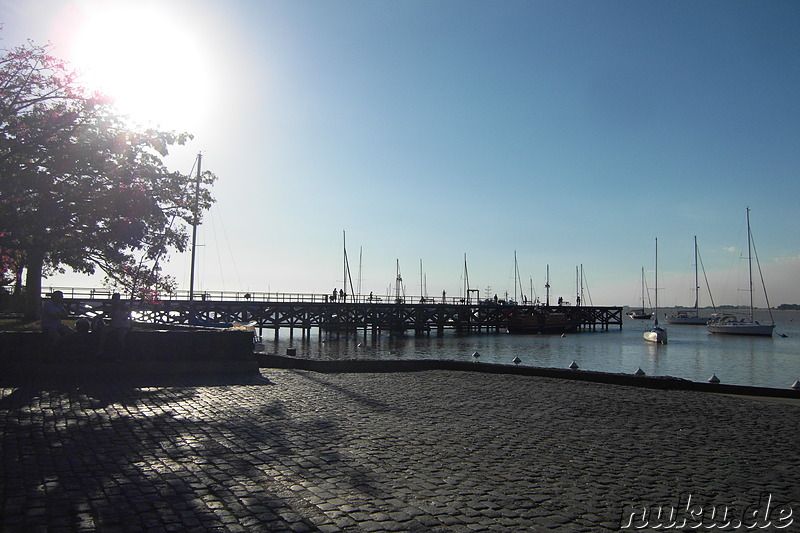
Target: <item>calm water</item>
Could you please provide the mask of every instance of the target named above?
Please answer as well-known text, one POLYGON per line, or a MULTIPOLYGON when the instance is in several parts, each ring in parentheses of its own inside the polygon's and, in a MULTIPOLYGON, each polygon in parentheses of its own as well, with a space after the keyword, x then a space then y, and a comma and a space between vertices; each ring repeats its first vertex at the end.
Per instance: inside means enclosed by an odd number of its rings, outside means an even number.
MULTIPOLYGON (((334 360, 341 359, 428 359, 474 361, 472 354, 477 351, 481 362, 513 365, 513 357, 520 357, 522 365, 565 368, 574 360, 584 370, 632 373, 640 367, 649 375, 673 376, 698 381, 705 381, 715 373, 723 383, 781 388, 789 388, 800 376, 800 311, 773 311, 776 327, 774 337, 757 337, 710 335, 704 326, 667 325, 669 340, 668 345, 654 345, 643 340, 642 332, 652 325, 651 321, 630 320, 626 316, 622 330, 568 334, 564 337, 556 335, 517 335, 486 333, 463 335, 447 332, 441 337, 434 335, 417 337, 410 333, 398 338, 385 334, 378 336, 360 334, 348 336, 320 335, 314 330, 310 338, 302 339, 299 329, 291 339, 288 330, 282 330, 276 341, 271 330, 264 330, 265 352, 283 355, 290 346, 296 349, 298 358, 334 360)), ((764 310, 755 317, 762 321, 769 316, 764 310)))

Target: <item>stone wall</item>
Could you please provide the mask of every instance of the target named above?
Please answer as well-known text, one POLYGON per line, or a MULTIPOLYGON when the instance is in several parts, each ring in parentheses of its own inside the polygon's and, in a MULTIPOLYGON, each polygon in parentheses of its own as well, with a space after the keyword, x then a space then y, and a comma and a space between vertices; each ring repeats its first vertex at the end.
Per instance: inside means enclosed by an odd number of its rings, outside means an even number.
POLYGON ((123 349, 113 332, 108 332, 104 339, 99 333, 75 333, 54 348, 48 344, 48 339, 43 333, 30 331, 0 332, 0 372, 7 374, 28 374, 49 375, 61 373, 82 373, 115 372, 154 373, 257 372, 258 366, 253 351, 253 332, 241 330, 223 330, 207 328, 188 328, 184 330, 133 330, 127 333, 123 349))

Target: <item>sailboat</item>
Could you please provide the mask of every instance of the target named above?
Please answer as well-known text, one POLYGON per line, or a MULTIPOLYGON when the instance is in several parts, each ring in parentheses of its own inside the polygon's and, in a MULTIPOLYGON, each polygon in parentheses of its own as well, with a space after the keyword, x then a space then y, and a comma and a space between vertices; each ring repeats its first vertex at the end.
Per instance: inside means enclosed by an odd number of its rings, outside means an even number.
POLYGON ((549 264, 548 266, 545 286, 546 292, 546 306, 524 306, 509 313, 506 323, 506 328, 509 334, 560 334, 576 331, 580 326, 580 321, 564 313, 549 306, 549 264))
POLYGON ((658 250, 657 237, 655 243, 655 264, 655 299, 654 314, 655 318, 653 327, 644 332, 643 337, 646 341, 662 344, 667 344, 667 333, 666 329, 659 327, 658 322, 658 250))
MULTIPOLYGON (((772 336, 774 328, 774 323, 768 324, 761 324, 754 319, 752 268, 752 236, 750 226, 749 206, 746 211, 747 232, 748 242, 748 262, 749 284, 750 301, 748 317, 737 317, 731 314, 722 314, 714 315, 706 327, 710 333, 721 334, 749 335, 754 336, 772 336)), ((769 310, 769 303, 767 299, 767 306, 769 310)), ((764 292, 766 298, 766 289, 764 292)))
MULTIPOLYGON (((695 270, 695 299, 693 312, 683 311, 678 311, 666 317, 667 323, 672 324, 706 325, 712 316, 704 316, 699 313, 699 289, 700 291, 698 272, 698 253, 697 238, 695 235, 694 240, 695 270)), ((713 306, 713 297, 712 304, 713 306)))
POLYGON ((626 314, 632 319, 641 319, 648 320, 652 317, 652 313, 647 312, 644 307, 645 295, 644 269, 642 266, 642 308, 638 309, 633 309, 626 314))

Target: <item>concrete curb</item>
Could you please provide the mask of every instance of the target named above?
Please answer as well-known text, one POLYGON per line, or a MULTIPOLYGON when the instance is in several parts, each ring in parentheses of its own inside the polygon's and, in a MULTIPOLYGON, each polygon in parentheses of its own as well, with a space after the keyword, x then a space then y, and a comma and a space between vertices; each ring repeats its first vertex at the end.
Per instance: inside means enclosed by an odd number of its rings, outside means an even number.
POLYGON ((409 372, 431 370, 447 370, 534 376, 667 390, 690 390, 713 393, 800 399, 800 390, 699 382, 667 376, 640 376, 629 374, 541 367, 506 365, 448 360, 316 360, 259 354, 258 359, 260 368, 273 368, 307 370, 324 373, 354 373, 409 372))

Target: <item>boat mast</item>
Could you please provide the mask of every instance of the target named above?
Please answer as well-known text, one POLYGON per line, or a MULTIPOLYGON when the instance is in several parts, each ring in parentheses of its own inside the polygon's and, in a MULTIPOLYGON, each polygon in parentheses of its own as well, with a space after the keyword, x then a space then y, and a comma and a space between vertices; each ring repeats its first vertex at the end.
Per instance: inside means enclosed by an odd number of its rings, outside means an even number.
POLYGON ((517 259, 517 254, 515 249, 514 254, 514 302, 517 303, 517 286, 519 279, 519 273, 517 259))
POLYGON ((646 310, 645 309, 645 278, 644 267, 642 267, 641 285, 642 305, 642 311, 646 310))
POLYGON ((402 284, 402 278, 400 273, 399 264, 399 259, 396 260, 396 284, 395 288, 396 296, 395 303, 402 303, 400 296, 401 292, 402 284))
POLYGON ((751 251, 751 238, 750 221, 749 217, 750 209, 748 206, 746 209, 747 234, 748 244, 748 265, 749 281, 750 303, 750 321, 752 322, 754 319, 753 292, 752 270, 751 251))
POLYGON ((464 294, 466 303, 469 305, 470 301, 469 282, 468 276, 467 261, 467 256, 465 252, 464 257, 464 294))
POLYGON ((196 251, 197 229, 199 222, 199 216, 198 212, 199 208, 199 195, 201 172, 202 153, 198 153, 197 160, 197 178, 195 184, 195 193, 193 213, 193 221, 191 258, 190 277, 189 300, 193 300, 194 292, 194 281, 195 273, 196 251))
POLYGON ((423 261, 424 260, 420 259, 420 295, 421 303, 424 299, 425 294, 424 289, 424 284, 423 265, 423 261))
POLYGON ((360 298, 362 286, 362 261, 363 247, 360 247, 359 254, 359 267, 358 271, 357 290, 357 296, 360 298))
POLYGON ((352 278, 350 274, 349 265, 346 248, 346 233, 343 229, 343 289, 346 296, 348 293, 348 280, 349 282, 349 293, 355 302, 354 295, 355 289, 352 282, 352 278))
POLYGON ((343 228, 343 288, 346 295, 347 291, 347 277, 348 267, 347 263, 346 240, 346 232, 343 228))
POLYGON ((532 277, 531 275, 529 279, 530 285, 530 300, 531 304, 533 304, 537 302, 534 298, 534 287, 532 277))
POLYGON ((546 282, 545 286, 546 290, 546 306, 550 307, 549 306, 550 304, 549 301, 549 291, 550 287, 549 280, 549 263, 546 267, 546 282))
POLYGON ((655 319, 654 322, 654 326, 658 327, 658 251, 657 236, 655 239, 655 300, 654 315, 655 319))
POLYGON ((698 254, 697 239, 694 235, 694 251, 695 273, 695 316, 699 316, 699 288, 698 265, 698 254))

